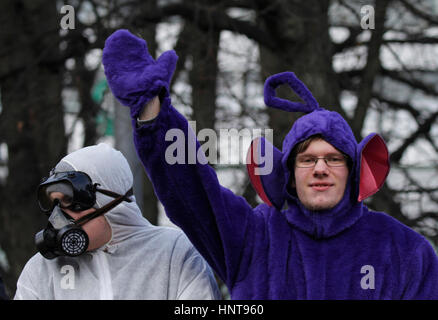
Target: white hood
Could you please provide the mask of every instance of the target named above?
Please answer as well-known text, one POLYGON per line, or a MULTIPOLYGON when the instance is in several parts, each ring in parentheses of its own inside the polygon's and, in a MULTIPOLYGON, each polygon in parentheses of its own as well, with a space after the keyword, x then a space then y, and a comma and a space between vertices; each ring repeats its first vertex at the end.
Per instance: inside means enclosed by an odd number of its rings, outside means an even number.
MULTIPOLYGON (((112 238, 109 243, 100 248, 77 257, 61 257, 51 260, 45 259, 38 253, 31 258, 23 269, 17 284, 15 299, 184 299, 219 299, 220 295, 211 269, 181 231, 173 228, 152 226, 142 215, 135 201, 129 203, 125 201, 104 215, 112 227, 112 238)), ((88 174, 94 183, 99 183, 101 188, 124 194, 132 187, 133 178, 128 162, 120 152, 105 144, 82 148, 64 157, 55 168, 55 171, 66 171, 71 170, 82 171, 88 174)), ((97 206, 101 207, 114 199, 97 192, 97 206)))
MULTIPOLYGON (((99 183, 101 188, 115 192, 121 195, 125 194, 133 185, 133 178, 131 169, 126 159, 121 152, 116 150, 104 143, 83 148, 72 153, 63 158, 55 168, 55 171, 66 171, 65 169, 69 167, 73 170, 87 173, 94 183, 99 183)), ((143 228, 152 226, 143 216, 135 201, 135 197, 132 195, 133 202, 129 203, 125 201, 104 215, 107 219, 112 229, 112 239, 108 245, 114 250, 114 245, 133 235, 138 231, 143 232, 143 228)), ((96 194, 96 207, 99 208, 115 199, 98 192, 96 194)))

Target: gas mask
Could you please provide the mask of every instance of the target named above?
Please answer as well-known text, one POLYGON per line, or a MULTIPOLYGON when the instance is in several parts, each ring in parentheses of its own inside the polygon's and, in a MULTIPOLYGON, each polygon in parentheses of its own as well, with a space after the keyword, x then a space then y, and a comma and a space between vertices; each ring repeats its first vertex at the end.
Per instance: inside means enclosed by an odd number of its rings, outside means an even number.
POLYGON ((48 223, 46 228, 38 232, 35 236, 35 243, 38 250, 46 259, 52 259, 61 256, 78 256, 84 253, 88 249, 89 241, 87 233, 83 230, 82 226, 89 221, 107 212, 115 207, 123 201, 132 202, 129 198, 133 193, 132 188, 123 195, 118 194, 108 190, 98 188, 99 184, 93 183, 90 177, 86 173, 78 171, 63 172, 53 173, 38 186, 37 197, 40 208, 48 217, 48 223), (80 212, 92 208, 96 201, 96 192, 99 192, 115 199, 102 207, 76 220, 69 216, 63 209, 68 209, 76 212, 80 212))

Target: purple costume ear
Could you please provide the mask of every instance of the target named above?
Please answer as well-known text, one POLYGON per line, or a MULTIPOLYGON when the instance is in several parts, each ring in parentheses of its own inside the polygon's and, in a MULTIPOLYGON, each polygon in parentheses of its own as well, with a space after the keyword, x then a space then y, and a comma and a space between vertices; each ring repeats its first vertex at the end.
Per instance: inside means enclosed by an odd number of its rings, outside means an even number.
POLYGON ((247 170, 252 184, 257 193, 264 202, 270 206, 274 206, 281 211, 281 209, 285 200, 283 191, 285 176, 282 168, 281 161, 283 153, 273 146, 269 141, 262 137, 258 137, 253 140, 247 154, 247 170))
POLYGON ((389 152, 383 139, 377 134, 373 133, 364 138, 358 146, 359 169, 360 173, 358 201, 362 201, 377 192, 381 188, 387 177, 390 169, 389 152))
POLYGON ((264 101, 267 106, 276 108, 291 112, 302 112, 309 113, 320 108, 318 103, 309 90, 295 75, 293 72, 283 72, 272 76, 267 79, 264 86, 264 101), (280 85, 286 83, 287 83, 291 88, 306 104, 298 102, 294 102, 276 97, 275 89, 280 85))

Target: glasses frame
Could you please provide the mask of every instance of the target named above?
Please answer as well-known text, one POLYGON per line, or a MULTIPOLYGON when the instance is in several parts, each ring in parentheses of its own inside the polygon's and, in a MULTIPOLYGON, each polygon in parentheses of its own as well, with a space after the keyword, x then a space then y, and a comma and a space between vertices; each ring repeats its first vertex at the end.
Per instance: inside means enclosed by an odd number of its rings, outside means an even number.
POLYGON ((343 154, 338 154, 343 158, 344 162, 342 164, 338 165, 330 165, 328 162, 328 158, 337 156, 339 155, 333 155, 321 157, 308 156, 314 160, 312 165, 308 166, 301 166, 297 165, 298 156, 296 157, 295 162, 295 167, 300 168, 313 168, 315 167, 319 160, 323 159, 326 165, 331 168, 335 168, 346 167, 348 164, 348 157, 343 154))

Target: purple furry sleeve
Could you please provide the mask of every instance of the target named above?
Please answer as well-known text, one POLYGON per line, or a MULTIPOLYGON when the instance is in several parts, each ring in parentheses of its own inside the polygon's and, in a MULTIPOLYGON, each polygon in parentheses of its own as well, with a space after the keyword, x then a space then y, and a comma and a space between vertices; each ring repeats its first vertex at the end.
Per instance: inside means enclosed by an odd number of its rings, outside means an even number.
POLYGON ((171 105, 170 98, 166 94, 161 105, 161 111, 153 123, 136 128, 134 120, 134 140, 137 152, 155 189, 156 194, 164 206, 166 213, 171 221, 180 227, 203 256, 226 284, 231 288, 236 279, 238 267, 244 252, 251 252, 252 241, 248 241, 251 231, 251 221, 254 216, 251 208, 243 198, 235 195, 229 190, 220 185, 215 172, 208 164, 190 163, 186 154, 184 164, 169 164, 166 160, 166 150, 174 141, 165 134, 176 130, 184 133, 185 145, 185 150, 189 150, 188 141, 188 127, 197 151, 200 147, 186 119, 171 105))

